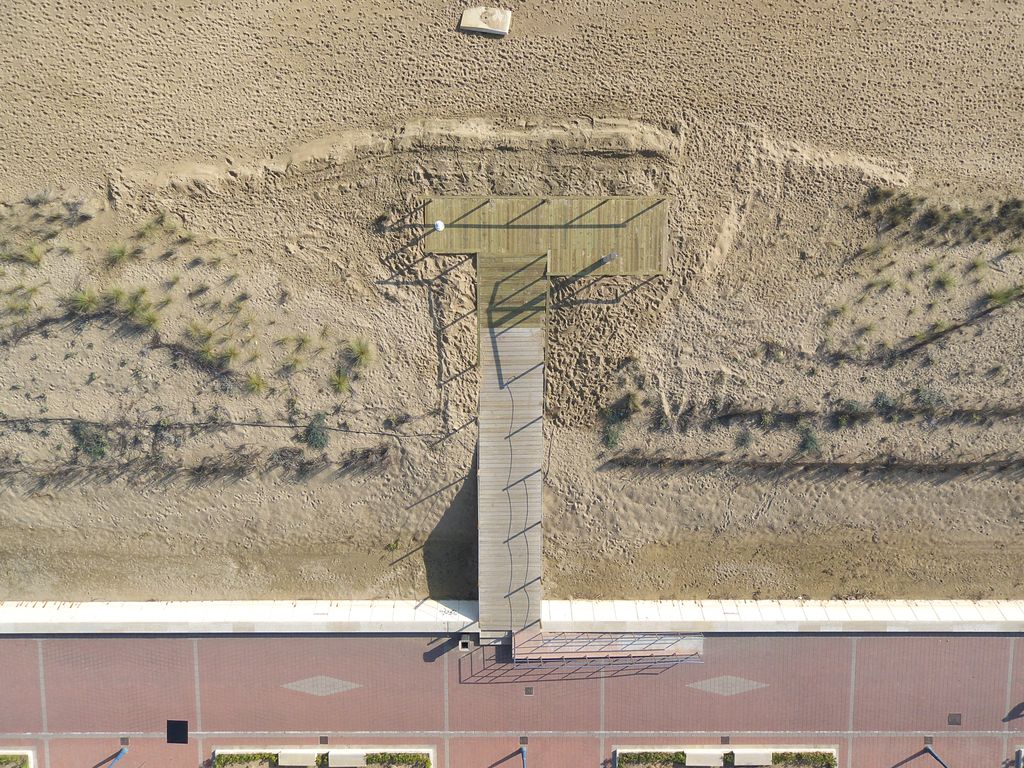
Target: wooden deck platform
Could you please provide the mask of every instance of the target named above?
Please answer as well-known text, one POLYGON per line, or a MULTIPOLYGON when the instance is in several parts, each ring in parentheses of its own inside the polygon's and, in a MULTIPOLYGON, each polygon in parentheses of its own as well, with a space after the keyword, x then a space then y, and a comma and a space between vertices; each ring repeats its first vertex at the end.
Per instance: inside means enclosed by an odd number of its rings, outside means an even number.
POLYGON ((480 336, 481 386, 479 412, 478 522, 480 634, 508 633, 539 624, 541 615, 543 410, 544 372, 544 319, 547 291, 546 254, 534 255, 478 255, 478 305, 480 336))
POLYGON ((560 276, 651 275, 664 272, 668 240, 666 201, 662 198, 602 197, 443 197, 429 200, 424 209, 424 225, 439 220, 445 223, 444 231, 427 233, 423 242, 424 251, 437 253, 516 254, 550 252, 548 275, 560 276), (616 252, 618 257, 606 263, 602 259, 616 252))

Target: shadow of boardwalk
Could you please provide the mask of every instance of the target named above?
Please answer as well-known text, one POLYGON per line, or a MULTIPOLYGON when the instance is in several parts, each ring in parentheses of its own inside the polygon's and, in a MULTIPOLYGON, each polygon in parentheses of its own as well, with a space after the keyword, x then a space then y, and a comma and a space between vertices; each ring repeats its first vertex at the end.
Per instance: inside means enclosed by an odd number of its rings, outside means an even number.
POLYGON ((477 591, 477 456, 475 451, 469 471, 455 495, 428 536, 423 546, 423 556, 430 599, 475 599, 477 591))
POLYGON ((520 662, 513 662, 510 646, 480 646, 458 659, 459 669, 459 682, 465 684, 513 684, 623 677, 649 676, 661 674, 676 666, 693 663, 689 660, 677 658, 632 658, 596 660, 563 660, 520 662))

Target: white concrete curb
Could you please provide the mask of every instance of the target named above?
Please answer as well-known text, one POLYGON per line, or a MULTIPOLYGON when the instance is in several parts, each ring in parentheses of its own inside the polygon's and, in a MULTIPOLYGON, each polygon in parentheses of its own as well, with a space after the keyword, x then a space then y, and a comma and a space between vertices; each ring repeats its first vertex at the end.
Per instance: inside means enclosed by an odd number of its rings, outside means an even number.
POLYGON ((451 633, 476 631, 476 601, 425 601, 210 601, 176 602, 0 602, 0 634, 73 634, 141 633, 146 634, 191 633, 242 634, 247 633, 451 633))
POLYGON ((783 632, 968 632, 1024 632, 1024 601, 985 600, 981 601, 942 600, 874 601, 805 600, 755 601, 706 600, 702 601, 545 601, 542 607, 542 627, 552 631, 609 631, 749 632, 754 633, 783 632))
MULTIPOLYGON (((423 601, 207 601, 181 602, 0 602, 0 634, 148 634, 193 633, 234 634, 257 633, 404 633, 447 634, 477 632, 478 607, 475 601, 423 601)), ((1024 601, 915 601, 717 601, 550 601, 542 604, 542 626, 547 631, 602 632, 780 633, 884 632, 889 633, 937 632, 952 633, 1024 632, 1024 601)))

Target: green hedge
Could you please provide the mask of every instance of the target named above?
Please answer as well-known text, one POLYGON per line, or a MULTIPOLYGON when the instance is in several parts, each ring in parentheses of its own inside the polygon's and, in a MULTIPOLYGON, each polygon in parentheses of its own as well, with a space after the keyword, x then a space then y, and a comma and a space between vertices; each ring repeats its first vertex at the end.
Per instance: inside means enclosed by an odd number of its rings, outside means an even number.
MULTIPOLYGON (((835 756, 829 753, 821 752, 774 752, 772 760, 773 765, 790 766, 794 768, 837 768, 837 763, 835 756)), ((674 768, 686 765, 685 752, 650 752, 622 753, 617 755, 617 765, 624 766, 665 766, 670 765, 674 768)), ((732 751, 724 753, 723 765, 728 766, 734 765, 735 755, 732 751)))
POLYGON ((387 766, 410 766, 413 768, 431 768, 431 762, 428 754, 420 753, 371 753, 366 755, 366 761, 367 765, 373 764, 387 766))
POLYGON ((27 768, 28 764, 26 756, 22 755, 14 755, 0 754, 0 766, 7 768, 27 768))
MULTIPOLYGON (((366 754, 366 763, 388 767, 397 766, 413 768, 431 768, 430 754, 418 753, 392 753, 380 752, 366 754)), ((231 766, 262 762, 266 763, 272 768, 278 765, 277 755, 272 753, 247 753, 243 754, 218 754, 213 763, 213 768, 227 768, 231 766)), ((0 756, 0 768, 5 768, 9 765, 15 768, 27 768, 27 764, 22 758, 10 757, 12 761, 21 759, 21 762, 5 763, 4 756, 0 756)), ((323 768, 327 766, 328 759, 327 752, 317 755, 317 766, 323 768)))
POLYGON ((617 754, 617 765, 642 765, 647 766, 666 765, 670 765, 674 768, 686 765, 686 760, 685 753, 681 751, 675 752, 648 752, 626 753, 617 754))
POLYGON ((836 768, 837 764, 836 757, 830 753, 820 752, 774 752, 773 757, 773 765, 792 766, 802 768, 836 768))
POLYGON ((244 754, 219 754, 216 756, 213 764, 214 768, 225 768, 228 766, 246 764, 260 762, 265 762, 270 766, 278 766, 278 760, 277 755, 272 753, 246 753, 244 754))

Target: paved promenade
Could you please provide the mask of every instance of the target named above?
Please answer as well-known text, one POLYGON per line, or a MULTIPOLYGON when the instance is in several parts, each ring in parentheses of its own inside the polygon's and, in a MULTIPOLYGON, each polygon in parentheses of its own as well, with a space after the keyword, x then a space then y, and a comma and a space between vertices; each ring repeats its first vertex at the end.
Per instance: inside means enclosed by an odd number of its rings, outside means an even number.
POLYGON ((530 768, 606 767, 616 746, 719 744, 724 736, 733 743, 837 746, 842 766, 931 768, 935 764, 920 752, 928 736, 951 768, 1001 767, 1024 738, 1024 645, 1013 636, 706 635, 703 664, 686 664, 652 675, 593 676, 548 674, 507 667, 440 636, 361 636, 90 637, 0 638, 0 748, 36 749, 42 768, 91 768, 117 751, 122 735, 130 739, 129 751, 117 768, 197 768, 215 747, 317 746, 324 735, 332 746, 433 746, 441 768, 519 768, 512 754, 526 736, 530 768), (189 720, 191 741, 186 745, 165 744, 166 720, 189 720))

